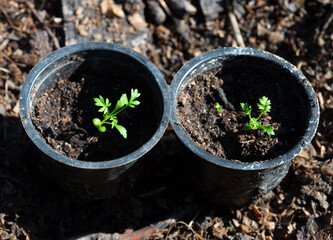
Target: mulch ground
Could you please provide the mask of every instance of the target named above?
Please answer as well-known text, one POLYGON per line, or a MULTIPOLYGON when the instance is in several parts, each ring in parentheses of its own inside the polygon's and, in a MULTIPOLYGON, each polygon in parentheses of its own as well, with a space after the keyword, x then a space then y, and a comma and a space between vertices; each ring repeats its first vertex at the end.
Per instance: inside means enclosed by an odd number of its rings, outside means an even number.
MULTIPOLYGON (((75 16, 64 19, 60 1, 24 0, 1 0, 0 5, 0 239, 79 239, 109 239, 113 237, 133 239, 144 234, 147 238, 156 239, 333 239, 333 207, 333 69, 333 4, 330 0, 250 1, 240 0, 228 1, 218 0, 208 1, 218 5, 213 8, 209 7, 204 0, 194 0, 190 2, 166 0, 152 1, 129 0, 125 1, 100 1, 101 21, 108 20, 108 32, 116 31, 120 34, 111 40, 126 45, 130 38, 125 36, 144 30, 145 38, 134 48, 149 58, 160 70, 169 84, 175 74, 184 63, 203 52, 225 46, 246 46, 267 50, 288 60, 304 73, 316 91, 320 103, 321 119, 317 134, 310 145, 294 160, 287 176, 275 189, 252 205, 240 209, 214 205, 199 195, 185 183, 189 173, 182 161, 184 149, 170 128, 155 149, 155 161, 149 173, 145 175, 147 184, 140 186, 135 193, 125 200, 115 199, 92 201, 74 198, 38 170, 39 154, 26 135, 20 123, 18 101, 21 87, 30 69, 44 56, 69 42, 68 36, 74 36, 64 30, 64 25, 71 23, 78 36, 88 35, 92 25, 99 22, 85 18, 81 8, 75 9, 75 16), (119 24, 125 24, 128 30, 122 32, 119 24)), ((95 1, 82 1, 90 8, 95 1)), ((96 35, 94 40, 110 40, 96 35)))

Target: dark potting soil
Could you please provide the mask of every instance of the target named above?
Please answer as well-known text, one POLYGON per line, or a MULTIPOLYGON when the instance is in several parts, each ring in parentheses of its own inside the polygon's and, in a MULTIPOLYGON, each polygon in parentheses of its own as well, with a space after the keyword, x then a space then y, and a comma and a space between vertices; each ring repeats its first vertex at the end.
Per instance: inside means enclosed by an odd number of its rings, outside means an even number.
POLYGON ((286 87, 288 81, 277 84, 279 76, 276 77, 268 72, 261 72, 256 69, 226 67, 217 70, 199 74, 193 81, 192 80, 178 96, 178 115, 179 123, 183 128, 189 137, 199 146, 213 155, 232 160, 238 160, 246 162, 271 159, 284 153, 293 147, 298 141, 302 134, 303 122, 305 115, 298 97, 292 93, 292 87, 286 87), (247 103, 252 106, 251 117, 258 117, 260 113, 257 104, 262 96, 267 96, 271 101, 271 112, 267 113, 265 112, 259 121, 264 126, 272 125, 276 135, 269 135, 264 133, 262 129, 257 130, 245 131, 243 129, 244 124, 248 123, 249 117, 240 109, 240 102, 247 103), (218 112, 214 107, 214 102, 219 102, 222 107, 222 111, 218 112), (227 100, 222 101, 223 95, 227 100))
POLYGON ((33 123, 40 136, 53 148, 59 152, 71 158, 88 161, 104 161, 114 159, 128 154, 136 150, 149 140, 156 130, 160 120, 157 114, 151 109, 158 109, 148 86, 143 83, 145 81, 136 81, 116 76, 112 76, 110 72, 95 72, 86 74, 74 74, 71 78, 66 80, 60 77, 56 80, 55 87, 49 88, 35 101, 35 108, 32 114, 33 123), (103 114, 98 112, 99 107, 95 106, 93 99, 101 94, 104 98, 108 98, 112 104, 110 108, 112 110, 115 106, 117 101, 124 92, 129 99, 131 88, 137 88, 141 95, 138 100, 142 103, 134 108, 126 108, 124 111, 117 115, 118 123, 127 129, 127 139, 124 139, 115 128, 111 130, 110 125, 106 125, 107 129, 106 133, 99 133, 97 129, 92 122, 93 118, 97 117, 103 119, 103 114))

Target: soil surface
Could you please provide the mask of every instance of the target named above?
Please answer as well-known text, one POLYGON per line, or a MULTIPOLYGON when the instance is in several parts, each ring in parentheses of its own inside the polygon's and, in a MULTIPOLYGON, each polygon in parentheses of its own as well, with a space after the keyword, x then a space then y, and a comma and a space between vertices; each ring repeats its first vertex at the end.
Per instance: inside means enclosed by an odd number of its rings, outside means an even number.
MULTIPOLYGON (((333 2, 328 0, 251 1, 239 0, 188 1, 181 7, 166 7, 181 1, 124 0, 120 1, 97 0, 73 1, 81 5, 73 9, 73 15, 64 17, 63 10, 69 13, 62 3, 70 5, 72 1, 60 0, 7 0, 0 2, 0 239, 104 239, 116 238, 118 232, 123 237, 139 238, 145 233, 148 239, 255 239, 276 240, 327 239, 332 238, 333 198, 333 39, 333 2), (295 158, 288 174, 278 186, 249 206, 237 209, 225 206, 216 206, 187 184, 191 173, 182 161, 189 155, 170 127, 156 147, 151 152, 154 157, 149 170, 143 173, 146 180, 126 199, 111 199, 86 201, 72 196, 37 169, 42 158, 26 134, 20 122, 18 102, 21 88, 28 73, 39 60, 65 43, 65 38, 79 34, 83 37, 93 32, 94 24, 108 33, 94 36, 98 41, 115 29, 114 41, 129 46, 125 40, 133 39, 129 35, 137 32, 136 28, 145 25, 151 37, 140 41, 142 48, 134 48, 149 58, 160 70, 169 84, 180 67, 195 56, 212 49, 231 46, 247 46, 272 52, 288 60, 304 73, 314 87, 320 103, 320 124, 315 137, 309 146, 295 158), (103 6, 97 19, 83 12, 92 6, 99 7, 103 6), (72 25, 77 34, 64 32, 64 24, 72 25), (110 23, 107 28, 101 28, 101 21, 110 23), (125 31, 118 22, 127 22, 125 31), (146 15, 137 15, 138 10, 146 15), (205 2, 215 2, 208 6, 205 2), (116 6, 109 2, 117 2, 116 6)), ((258 98, 265 94, 258 94, 251 102, 248 98, 232 100, 225 85, 223 89, 228 96, 228 100, 235 106, 242 102, 248 102, 254 109, 258 98)), ((279 106, 272 100, 272 106, 279 106)), ((274 123, 274 116, 269 115, 274 123)))
POLYGON ((31 117, 35 127, 38 132, 46 142, 56 150, 70 158, 91 161, 104 161, 124 156, 136 150, 151 138, 158 125, 159 121, 158 117, 152 109, 156 109, 151 93, 144 84, 140 84, 132 79, 118 79, 108 73, 102 73, 92 72, 88 74, 75 74, 69 79, 64 79, 60 78, 56 80, 55 87, 49 88, 38 98, 35 101, 36 106, 31 117), (107 129, 106 133, 100 133, 91 121, 96 117, 103 119, 103 115, 98 112, 99 107, 95 106, 93 98, 101 95, 111 101, 110 111, 115 107, 117 101, 124 92, 130 99, 130 88, 137 88, 141 94, 139 98, 141 104, 134 109, 128 108, 117 116, 120 125, 124 126, 128 132, 127 139, 123 138, 115 128, 111 130, 110 126, 106 125, 107 129))
POLYGON ((214 155, 233 160, 248 161, 265 160, 273 158, 283 154, 293 147, 302 136, 302 127, 306 122, 304 109, 299 107, 302 105, 301 101, 295 97, 297 90, 293 93, 288 86, 288 80, 281 80, 282 76, 276 74, 273 70, 269 73, 264 70, 256 67, 253 70, 248 67, 236 66, 227 66, 220 69, 200 74, 186 86, 185 90, 178 95, 178 113, 179 123, 184 129, 188 136, 198 145, 214 155), (259 121, 262 126, 272 126, 276 135, 268 135, 261 129, 249 131, 242 130, 244 125, 249 122, 249 117, 240 109, 240 102, 248 103, 252 108, 251 117, 257 117, 261 114, 258 109, 257 104, 262 96, 267 96, 271 103, 271 112, 265 112, 259 121), (221 103, 222 111, 218 112, 214 107, 215 102, 221 103))
MULTIPOLYGON (((248 123, 248 116, 241 111, 235 111, 235 106, 228 101, 223 89, 223 80, 217 76, 221 70, 218 70, 214 72, 202 73, 189 83, 184 91, 179 94, 178 99, 178 113, 179 123, 184 129, 187 134, 197 145, 216 156, 222 157, 228 159, 245 161, 250 160, 267 159, 282 152, 285 148, 279 147, 279 151, 273 149, 279 141, 277 136, 270 136, 266 134, 261 130, 247 132, 242 129, 244 124, 248 123), (213 106, 217 102, 221 102, 220 90, 225 97, 224 107, 219 111, 213 106)), ((264 126, 272 126, 276 132, 280 129, 280 125, 276 123, 272 124, 266 111, 259 123, 264 126)), ((243 89, 238 90, 243 92, 243 89)), ((237 109, 240 107, 236 105, 237 109)))

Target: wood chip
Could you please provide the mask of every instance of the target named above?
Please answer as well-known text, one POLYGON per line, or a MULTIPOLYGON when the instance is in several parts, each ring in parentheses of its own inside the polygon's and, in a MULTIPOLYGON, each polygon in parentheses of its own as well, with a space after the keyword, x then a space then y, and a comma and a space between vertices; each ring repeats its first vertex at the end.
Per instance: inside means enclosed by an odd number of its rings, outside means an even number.
POLYGON ((19 115, 19 102, 18 100, 15 106, 14 105, 13 111, 18 117, 19 115))
POLYGON ((325 102, 323 96, 321 92, 320 91, 317 95, 319 102, 321 110, 325 109, 325 102))
POLYGON ((10 72, 11 72, 11 74, 13 78, 14 82, 19 84, 23 83, 24 79, 23 81, 22 73, 21 71, 15 63, 10 63, 8 67, 10 72))
POLYGON ((298 154, 298 157, 305 158, 305 159, 309 159, 309 155, 305 150, 301 152, 298 154))
POLYGON ((270 32, 268 35, 268 41, 273 44, 276 44, 282 42, 284 38, 283 34, 279 33, 281 32, 276 31, 274 32, 270 32))
POLYGON ((128 15, 128 20, 131 25, 136 29, 134 30, 140 30, 148 26, 147 22, 143 19, 143 17, 137 12, 135 12, 135 13, 129 16, 128 15))
POLYGON ((268 30, 259 23, 257 25, 257 35, 258 37, 262 37, 266 35, 267 31, 268 30))
POLYGON ((240 225, 239 221, 235 219, 232 219, 232 222, 237 229, 240 225))
POLYGON ((251 210, 252 210, 256 218, 259 219, 261 218, 263 214, 261 213, 257 206, 253 206, 251 210))
POLYGON ((106 16, 109 17, 115 17, 113 16, 120 18, 124 18, 125 16, 125 14, 123 10, 122 5, 114 3, 114 1, 110 0, 102 0, 102 2, 100 4, 101 13, 106 16))
POLYGON ((264 223, 265 228, 269 230, 269 231, 273 231, 275 228, 275 224, 276 226, 275 222, 269 221, 268 221, 264 223))
POLYGON ((203 13, 205 17, 206 21, 211 20, 218 18, 220 14, 224 11, 223 5, 223 1, 221 0, 200 0, 200 6, 203 13))
POLYGON ((34 54, 16 54, 11 57, 16 61, 20 63, 21 63, 25 64, 29 66, 33 66, 37 64, 39 62, 40 58, 40 57, 34 54))
POLYGON ((333 176, 333 160, 331 159, 329 160, 328 160, 325 162, 324 163, 321 168, 321 173, 324 175, 328 175, 333 176))
POLYGON ((53 20, 54 23, 60 24, 62 22, 62 18, 58 17, 54 17, 53 20))
POLYGON ((251 229, 247 226, 243 224, 242 223, 241 228, 242 232, 245 233, 250 233, 251 231, 251 229))
POLYGON ((76 30, 78 33, 79 34, 82 36, 86 37, 90 35, 87 30, 86 30, 84 25, 79 24, 79 25, 76 26, 76 30))

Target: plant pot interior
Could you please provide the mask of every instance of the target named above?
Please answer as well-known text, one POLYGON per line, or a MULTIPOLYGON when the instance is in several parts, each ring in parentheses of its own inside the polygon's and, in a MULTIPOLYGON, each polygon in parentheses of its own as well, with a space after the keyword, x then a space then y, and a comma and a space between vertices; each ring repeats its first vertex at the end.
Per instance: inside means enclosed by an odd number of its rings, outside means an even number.
POLYGON ((163 113, 163 101, 161 92, 153 76, 145 65, 134 58, 119 52, 100 50, 91 50, 77 53, 61 58, 46 66, 35 80, 35 87, 31 92, 30 98, 32 102, 30 107, 31 117, 36 130, 45 141, 57 151, 71 158, 89 161, 106 161, 124 156, 138 149, 152 137, 160 124, 163 113), (99 107, 95 106, 93 99, 100 95, 109 99, 112 104, 110 110, 114 108, 120 96, 125 92, 130 99, 131 88, 138 89, 141 94, 138 100, 142 103, 134 108, 128 108, 118 115, 118 123, 127 129, 127 139, 123 138, 117 130, 112 128, 108 124, 106 133, 100 133, 91 121, 96 117, 103 119, 102 113, 98 112, 99 107))
POLYGON ((251 56, 240 56, 234 57, 230 56, 224 58, 210 59, 190 71, 185 77, 178 93, 177 114, 179 123, 190 138, 200 147, 216 156, 231 160, 238 160, 246 162, 267 160, 284 154, 295 146, 301 139, 307 128, 310 104, 304 85, 291 71, 277 63, 268 59, 251 56), (248 103, 252 108, 252 116, 257 118, 261 111, 257 108, 258 99, 266 95, 271 101, 271 111, 264 114, 260 121, 262 125, 272 125, 275 130, 275 135, 269 135, 260 130, 243 131, 243 126, 250 119, 241 110, 240 103, 248 103), (227 106, 216 93, 216 89, 222 89, 227 100, 227 104, 232 104, 234 111, 227 106), (223 111, 219 112, 214 108, 214 102, 220 102, 223 111))

